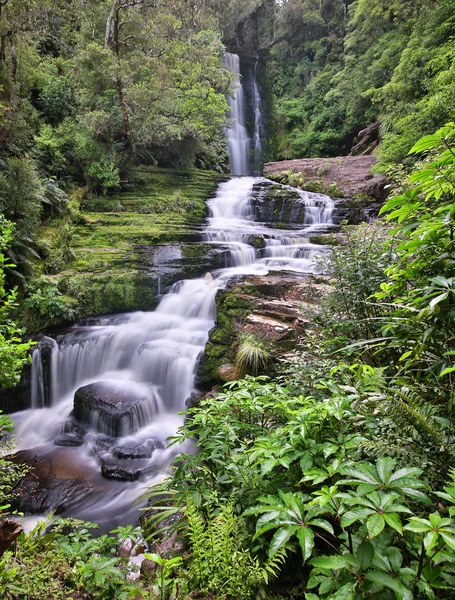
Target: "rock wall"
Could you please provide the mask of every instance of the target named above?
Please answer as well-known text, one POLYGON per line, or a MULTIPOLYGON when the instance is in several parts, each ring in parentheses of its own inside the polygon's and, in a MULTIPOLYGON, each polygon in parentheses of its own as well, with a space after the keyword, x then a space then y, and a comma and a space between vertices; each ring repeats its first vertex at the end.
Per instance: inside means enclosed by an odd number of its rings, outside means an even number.
POLYGON ((201 390, 207 390, 226 381, 237 379, 238 375, 235 362, 239 333, 250 333, 256 336, 266 344, 275 362, 282 356, 295 348, 300 337, 309 329, 313 327, 312 321, 308 316, 307 311, 317 311, 320 299, 329 288, 324 277, 318 276, 298 277, 278 275, 271 275, 264 277, 249 277, 240 282, 235 283, 230 289, 220 291, 217 296, 217 323, 210 333, 208 342, 198 367, 197 376, 197 384, 201 390))
POLYGON ((264 165, 264 175, 274 177, 285 172, 290 172, 302 176, 301 187, 310 191, 319 191, 330 194, 330 186, 336 186, 344 198, 354 198, 360 194, 382 202, 387 196, 386 184, 388 179, 383 175, 375 174, 370 171, 376 162, 376 156, 348 156, 333 158, 308 158, 268 163, 264 165), (322 187, 318 190, 313 188, 318 184, 322 187))

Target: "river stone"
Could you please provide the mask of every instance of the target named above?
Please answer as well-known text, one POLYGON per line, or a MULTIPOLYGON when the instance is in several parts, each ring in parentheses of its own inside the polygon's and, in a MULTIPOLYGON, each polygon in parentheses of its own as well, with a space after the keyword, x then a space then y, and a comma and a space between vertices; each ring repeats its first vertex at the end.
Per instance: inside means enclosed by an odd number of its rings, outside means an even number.
POLYGON ((165 449, 165 444, 162 442, 154 440, 149 440, 144 443, 127 443, 114 447, 113 452, 112 451, 114 457, 122 459, 126 458, 129 459, 133 459, 150 458, 156 449, 165 449))
POLYGON ((64 433, 58 436, 54 440, 54 445, 58 446, 69 447, 74 447, 81 446, 83 442, 82 437, 76 433, 64 433))
POLYGON ((79 425, 70 421, 68 421, 63 424, 62 429, 60 433, 54 440, 54 445, 58 446, 75 447, 83 445, 83 440, 85 433, 84 429, 79 425))
POLYGON ((221 380, 227 382, 234 381, 240 379, 239 369, 235 365, 229 364, 224 364, 219 367, 218 371, 218 375, 221 380))
POLYGON ((107 461, 102 461, 101 468, 101 474, 107 479, 122 481, 135 481, 143 475, 145 475, 147 471, 146 465, 137 465, 136 463, 130 464, 123 464, 107 461))
POLYGON ((141 406, 150 400, 147 390, 139 385, 130 382, 110 381, 99 381, 80 388, 75 392, 73 416, 83 422, 89 423, 98 431, 112 437, 119 437, 133 432, 139 428, 136 417, 141 411, 141 406))

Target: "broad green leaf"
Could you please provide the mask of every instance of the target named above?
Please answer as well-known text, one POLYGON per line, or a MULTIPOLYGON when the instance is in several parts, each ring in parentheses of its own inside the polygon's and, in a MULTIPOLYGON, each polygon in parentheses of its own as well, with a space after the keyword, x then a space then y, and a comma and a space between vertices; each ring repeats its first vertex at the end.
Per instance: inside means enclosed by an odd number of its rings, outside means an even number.
POLYGON ((380 534, 384 528, 385 524, 384 516, 379 513, 375 513, 369 517, 367 521, 367 527, 370 537, 373 538, 380 534))
POLYGON ((349 566, 349 562, 342 556, 323 556, 321 557, 314 558, 309 562, 312 566, 325 569, 330 569, 337 570, 345 568, 349 566))
POLYGON ((335 593, 337 594, 333 595, 333 596, 331 600, 352 600, 355 598, 355 594, 354 590, 355 582, 351 582, 347 584, 346 584, 335 593))
POLYGON ((277 552, 280 548, 285 546, 290 537, 296 534, 299 526, 295 525, 290 525, 279 528, 274 535, 271 541, 268 551, 269 558, 272 558, 277 552))
POLYGON ((357 553, 357 559, 360 567, 363 570, 367 569, 371 564, 373 560, 375 552, 374 547, 372 543, 368 541, 364 541, 358 546, 357 553))
POLYGON ((358 520, 362 520, 369 516, 374 512, 373 509, 362 507, 357 507, 351 510, 344 514, 341 520, 341 526, 344 528, 349 526, 353 523, 358 520))
POLYGON ((448 546, 454 550, 455 550, 455 531, 440 530, 439 532, 441 537, 442 537, 448 546))
POLYGON ((396 463, 396 461, 391 458, 381 457, 377 459, 376 466, 378 474, 380 478, 383 482, 387 483, 392 473, 396 463))
POLYGON ((308 527, 302 526, 298 528, 297 534, 302 552, 303 558, 303 562, 306 562, 311 556, 313 550, 314 544, 314 536, 313 531, 308 527))
POLYGON ((315 518, 316 519, 311 519, 308 524, 312 526, 316 526, 323 529, 333 535, 334 535, 334 531, 332 525, 327 521, 323 519, 319 519, 315 518))
POLYGON ((370 571, 365 574, 365 579, 373 582, 390 589, 394 591, 400 600, 413 600, 413 595, 407 587, 405 583, 385 573, 380 572, 376 571, 370 571))
POLYGON ((391 547, 388 552, 388 556, 390 563, 391 566, 394 571, 394 572, 398 573, 399 569, 400 569, 403 562, 403 556, 399 549, 395 547, 391 547))
POLYGON ((400 519, 397 513, 393 512, 389 513, 384 513, 384 518, 387 524, 394 529, 399 533, 402 534, 403 527, 400 519))

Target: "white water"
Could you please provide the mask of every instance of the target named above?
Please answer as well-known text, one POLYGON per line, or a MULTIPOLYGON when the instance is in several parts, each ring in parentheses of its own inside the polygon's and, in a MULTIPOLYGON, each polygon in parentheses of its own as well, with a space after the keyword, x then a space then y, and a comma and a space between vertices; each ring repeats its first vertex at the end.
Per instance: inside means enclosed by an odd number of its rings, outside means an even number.
MULTIPOLYGON (((46 339, 47 351, 51 353, 51 406, 45 407, 44 375, 39 346, 33 355, 31 409, 12 416, 16 423, 16 439, 20 449, 31 449, 39 456, 58 456, 59 467, 83 473, 91 483, 90 491, 65 500, 65 515, 89 520, 110 526, 132 522, 137 518, 137 510, 130 507, 144 489, 158 482, 165 476, 167 468, 177 454, 189 450, 192 445, 166 447, 166 439, 175 434, 184 417, 176 413, 185 410, 186 402, 193 391, 198 358, 204 348, 216 318, 215 294, 234 276, 249 274, 264 275, 271 271, 290 271, 302 274, 316 272, 314 257, 325 249, 310 243, 308 233, 330 225, 334 203, 328 196, 299 192, 301 204, 305 207, 302 229, 288 231, 253 221, 252 186, 267 181, 262 178, 242 177, 232 179, 220 185, 216 197, 208 202, 209 217, 203 241, 227 248, 226 267, 198 279, 179 282, 164 296, 156 310, 96 319, 94 325, 75 326, 58 341, 46 339), (129 417, 121 421, 121 436, 101 447, 106 435, 115 435, 116 429, 106 416, 98 412, 89 412, 82 446, 61 448, 54 445, 54 440, 71 429, 74 394, 79 388, 95 383, 126 397, 132 395, 140 400, 129 417), (100 462, 115 463, 116 451, 126 445, 150 448, 162 442, 162 447, 154 450, 151 457, 139 460, 144 475, 141 481, 127 484, 101 478, 100 462), (258 250, 250 243, 259 236, 265 248, 258 250)), ((240 174, 248 173, 248 141, 244 124, 243 91, 240 86, 231 110, 235 120, 229 134, 232 172, 240 174)), ((238 75, 238 57, 228 54, 228 64, 238 75)), ((260 156, 260 134, 253 141, 260 156)), ((134 463, 134 459, 122 459, 119 463, 134 463)), ((297 201, 296 210, 301 211, 297 201)))
POLYGON ((253 100, 254 122, 253 149, 254 150, 253 163, 255 169, 260 169, 262 162, 262 148, 261 139, 263 132, 263 117, 261 109, 261 95, 258 83, 256 77, 257 63, 256 61, 254 72, 253 83, 253 100))
POLYGON ((235 74, 235 91, 234 98, 228 97, 228 103, 231 109, 231 122, 228 131, 228 140, 231 170, 232 174, 239 176, 244 176, 248 174, 250 142, 245 125, 245 106, 244 93, 240 78, 240 61, 238 56, 234 54, 226 53, 226 67, 235 74))

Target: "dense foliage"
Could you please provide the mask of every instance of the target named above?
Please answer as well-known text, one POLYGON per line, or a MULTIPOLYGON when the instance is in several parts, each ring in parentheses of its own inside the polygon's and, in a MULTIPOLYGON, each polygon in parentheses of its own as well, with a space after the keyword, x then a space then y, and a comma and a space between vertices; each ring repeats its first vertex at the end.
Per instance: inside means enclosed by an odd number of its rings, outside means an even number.
MULTIPOLYGON (((420 136, 430 133, 453 117, 453 64, 454 0, 442 0, 437 2, 373 0, 289 0, 283 3, 279 12, 270 68, 273 79, 280 127, 278 158, 308 156, 331 156, 347 154, 353 145, 358 132, 379 120, 382 142, 378 148, 382 167, 401 162, 420 136)), ((377 129, 356 151, 371 152, 377 145, 377 129)))
MULTIPOLYGON (((232 84, 231 74, 222 66, 224 49, 213 13, 202 1, 175 0, 171 3, 117 0, 90 3, 79 1, 69 3, 63 0, 5 0, 0 4, 0 212, 15 224, 14 239, 9 254, 18 267, 17 275, 29 277, 39 269, 32 269, 33 263, 45 256, 47 250, 38 244, 37 235, 41 222, 61 213, 73 193, 79 198, 103 196, 119 188, 131 174, 131 167, 136 163, 226 170, 228 162, 222 129, 226 123, 227 103, 225 97, 232 84)), ((54 266, 55 273, 71 258, 66 248, 54 266)))
POLYGON ((148 495, 155 504, 166 492, 169 502, 147 525, 153 534, 164 517, 181 513, 180 526, 189 543, 190 555, 177 571, 183 585, 221 598, 252 597, 263 592, 268 597, 304 597, 308 600, 343 598, 445 598, 453 596, 455 548, 455 456, 453 450, 453 300, 452 296, 455 136, 453 123, 420 140, 411 151, 421 157, 412 177, 401 183, 383 210, 396 229, 382 223, 346 231, 347 242, 325 259, 325 270, 332 277, 333 290, 313 318, 320 328, 319 336, 307 335, 302 341, 302 351, 284 365, 278 381, 259 376, 228 384, 215 403, 210 397, 192 410, 176 441, 196 437, 200 452, 178 461, 171 479, 148 495), (212 555, 232 547, 232 534, 236 541, 236 552, 247 555, 274 578, 245 582, 239 589, 234 582, 242 576, 242 562, 231 565, 229 578, 208 562, 212 555), (232 513, 234 521, 227 532, 217 526, 232 513))

